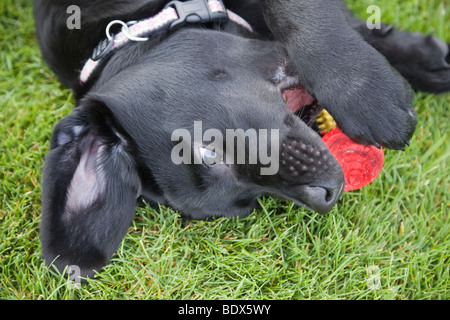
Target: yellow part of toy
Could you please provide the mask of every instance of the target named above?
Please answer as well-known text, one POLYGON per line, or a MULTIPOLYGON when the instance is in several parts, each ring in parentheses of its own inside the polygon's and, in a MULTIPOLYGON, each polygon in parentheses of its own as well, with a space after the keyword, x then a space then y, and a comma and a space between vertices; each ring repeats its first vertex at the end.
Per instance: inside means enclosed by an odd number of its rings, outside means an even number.
POLYGON ((331 115, 324 109, 319 113, 319 114, 316 120, 319 124, 318 127, 321 131, 322 132, 326 133, 330 131, 335 128, 337 126, 335 121, 331 115))

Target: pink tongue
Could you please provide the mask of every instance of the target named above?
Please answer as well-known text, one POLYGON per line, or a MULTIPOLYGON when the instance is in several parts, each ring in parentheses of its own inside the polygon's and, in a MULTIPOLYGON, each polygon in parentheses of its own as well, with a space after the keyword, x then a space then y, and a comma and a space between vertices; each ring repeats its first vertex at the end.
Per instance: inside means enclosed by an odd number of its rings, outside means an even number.
POLYGON ((304 88, 300 87, 296 87, 294 88, 290 88, 283 90, 282 89, 283 98, 287 105, 290 110, 294 113, 295 113, 305 106, 311 104, 315 101, 314 100, 307 92, 304 88))

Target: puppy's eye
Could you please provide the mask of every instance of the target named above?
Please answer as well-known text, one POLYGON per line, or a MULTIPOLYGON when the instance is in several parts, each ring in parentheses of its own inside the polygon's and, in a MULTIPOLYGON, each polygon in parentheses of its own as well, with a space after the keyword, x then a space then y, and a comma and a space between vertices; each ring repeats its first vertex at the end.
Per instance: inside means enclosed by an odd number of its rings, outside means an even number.
POLYGON ((209 149, 201 147, 199 150, 202 160, 203 164, 204 164, 209 167, 212 167, 218 164, 224 163, 223 162, 223 160, 221 156, 217 153, 209 149))

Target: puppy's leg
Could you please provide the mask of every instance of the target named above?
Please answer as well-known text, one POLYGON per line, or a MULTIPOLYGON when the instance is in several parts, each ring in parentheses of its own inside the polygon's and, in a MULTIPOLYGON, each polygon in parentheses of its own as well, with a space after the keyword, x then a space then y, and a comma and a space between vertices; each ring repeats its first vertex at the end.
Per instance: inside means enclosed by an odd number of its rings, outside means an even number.
POLYGON ((71 270, 80 270, 80 274, 75 274, 75 277, 91 277, 106 264, 122 240, 132 220, 140 185, 140 181, 132 154, 130 143, 118 131, 107 112, 107 108, 99 102, 91 102, 91 105, 78 107, 73 114, 60 121, 53 134, 50 153, 47 158, 43 173, 43 180, 41 236, 42 250, 45 261, 54 265, 62 272, 67 266, 74 266, 71 270))
POLYGON ((408 83, 393 69, 385 58, 371 46, 351 27, 346 18, 346 7, 342 1, 334 0, 263 0, 263 9, 266 21, 274 35, 286 48, 292 66, 299 75, 301 80, 310 92, 316 95, 321 104, 328 109, 344 132, 358 142, 380 145, 396 149, 403 149, 413 134, 416 122, 415 114, 411 106, 413 95, 408 83))
POLYGON ((439 93, 450 91, 450 45, 439 39, 431 35, 425 36, 422 34, 402 31, 395 29, 390 25, 382 24, 380 29, 372 29, 367 28, 366 23, 350 15, 349 20, 353 28, 361 34, 366 41, 386 57, 393 67, 397 69, 410 83, 414 89, 427 91, 435 93, 439 93))

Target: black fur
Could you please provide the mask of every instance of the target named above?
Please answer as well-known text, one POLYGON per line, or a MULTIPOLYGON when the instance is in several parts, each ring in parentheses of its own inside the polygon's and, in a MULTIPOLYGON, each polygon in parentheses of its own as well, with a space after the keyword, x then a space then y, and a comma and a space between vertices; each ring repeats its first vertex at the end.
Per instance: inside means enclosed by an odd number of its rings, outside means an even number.
POLYGON ((62 82, 74 90, 78 101, 75 110, 56 126, 43 172, 41 242, 45 260, 62 270, 69 265, 79 266, 82 277, 90 277, 107 263, 125 234, 132 219, 137 198, 141 197, 153 204, 160 203, 171 206, 188 217, 200 219, 217 216, 245 216, 255 207, 257 197, 267 194, 289 199, 323 213, 328 212, 340 197, 344 182, 341 168, 315 132, 288 110, 279 90, 297 79, 329 110, 343 130, 356 141, 402 150, 413 134, 416 120, 411 104, 412 92, 408 84, 386 59, 418 89, 442 92, 450 89, 448 48, 439 39, 389 29, 385 24, 382 30, 372 31, 350 15, 342 2, 333 0, 273 0, 225 1, 226 6, 252 23, 259 35, 254 35, 232 22, 189 26, 162 33, 145 42, 133 43, 115 52, 99 73, 83 86, 78 82, 79 72, 95 46, 103 38, 107 22, 116 19, 127 21, 147 18, 162 9, 167 1, 133 0, 96 1, 86 0, 35 0, 35 13, 37 35, 46 61, 62 82), (215 128, 225 133, 227 129, 279 129, 279 171, 274 175, 261 175, 260 170, 265 167, 262 160, 235 165, 175 165, 171 159, 171 151, 178 141, 172 141, 172 132, 183 127, 192 133, 195 121, 202 121, 203 129, 215 128), (67 7, 74 4, 81 8, 81 30, 66 28, 67 7))

